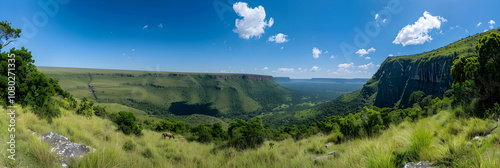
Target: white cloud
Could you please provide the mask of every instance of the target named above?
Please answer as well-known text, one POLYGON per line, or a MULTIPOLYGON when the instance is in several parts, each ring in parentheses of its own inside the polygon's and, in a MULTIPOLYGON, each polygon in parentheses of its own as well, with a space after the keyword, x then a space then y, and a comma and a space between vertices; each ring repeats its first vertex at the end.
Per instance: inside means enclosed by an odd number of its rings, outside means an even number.
POLYGON ((387 55, 390 57, 391 57, 395 56, 392 54, 387 55))
POLYGON ((136 49, 131 49, 132 52, 136 51, 134 50, 136 49))
POLYGON ((370 63, 363 65, 359 65, 358 68, 361 69, 367 70, 367 69, 375 67, 375 66, 371 61, 370 63))
POLYGON ((426 11, 422 14, 424 15, 418 19, 414 24, 405 26, 405 27, 400 30, 397 36, 393 42, 395 44, 402 44, 403 46, 410 45, 424 44, 427 41, 431 41, 432 37, 428 34, 430 30, 435 29, 440 29, 442 21, 443 22, 444 22, 448 21, 444 18, 440 16, 433 16, 426 11))
POLYGON ((245 39, 249 39, 253 37, 260 38, 264 32, 264 28, 271 27, 274 23, 273 17, 269 19, 269 21, 264 20, 266 17, 266 13, 264 7, 260 6, 253 8, 249 8, 247 3, 243 2, 238 2, 233 4, 233 8, 235 12, 236 12, 238 16, 243 17, 242 19, 236 19, 235 24, 236 29, 233 29, 234 32, 239 34, 239 37, 245 39))
POLYGON ((490 29, 493 29, 493 25, 495 24, 495 21, 491 20, 488 22, 490 24, 489 28, 490 26, 490 29))
POLYGON ((162 29, 163 29, 163 23, 161 23, 157 26, 162 29))
POLYGON ((279 68, 276 70, 272 72, 278 72, 289 73, 293 73, 294 72, 294 68, 279 68))
POLYGON ((285 38, 287 38, 287 35, 280 33, 277 34, 269 37, 268 41, 278 43, 284 43, 289 41, 290 40, 285 38))
POLYGON ((283 47, 280 48, 281 50, 285 48, 283 47))
POLYGON ((371 59, 371 57, 365 57, 365 59, 371 59))
POLYGON ((268 70, 268 67, 265 67, 260 70, 264 70, 262 71, 267 70, 268 70))
POLYGON ((319 55, 322 54, 322 51, 315 47, 314 46, 312 50, 313 58, 319 58, 319 55))
POLYGON ((338 71, 337 69, 336 73, 341 72, 347 73, 351 73, 351 72, 350 68, 351 70, 354 66, 353 62, 349 63, 346 63, 340 64, 336 67, 338 67, 338 71))
POLYGON ((356 52, 354 53, 357 54, 361 57, 363 57, 363 56, 373 52, 375 52, 376 49, 372 47, 371 48, 367 50, 363 49, 360 49, 356 52))
POLYGON ((144 29, 148 28, 148 25, 146 25, 142 28, 144 29))
POLYGON ((333 59, 336 57, 333 55, 332 54, 330 58, 333 59))
POLYGON ((309 70, 312 72, 316 72, 320 70, 320 68, 316 66, 314 66, 309 70))
POLYGON ((477 27, 479 27, 482 23, 483 22, 479 22, 476 26, 477 27))
POLYGON ((387 20, 388 19, 383 19, 382 21, 384 24, 387 20))
POLYGON ((377 20, 379 16, 378 12, 375 16, 375 20, 377 20))
POLYGON ((326 51, 322 54, 326 54, 330 51, 326 51))

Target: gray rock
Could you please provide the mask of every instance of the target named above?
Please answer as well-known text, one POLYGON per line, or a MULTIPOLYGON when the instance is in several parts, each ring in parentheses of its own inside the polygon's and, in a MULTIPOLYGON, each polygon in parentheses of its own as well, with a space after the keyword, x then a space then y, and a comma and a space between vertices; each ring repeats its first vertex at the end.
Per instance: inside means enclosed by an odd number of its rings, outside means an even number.
POLYGON ((57 158, 59 162, 63 167, 67 167, 71 160, 71 158, 81 158, 86 154, 88 154, 91 148, 88 146, 75 143, 69 141, 69 139, 59 134, 50 132, 48 132, 39 136, 39 139, 49 144, 51 153, 52 152, 56 152, 58 158, 57 158))
POLYGON ((410 163, 405 164, 404 168, 415 168, 416 166, 416 164, 412 162, 408 162, 410 163))
POLYGON ((412 162, 407 163, 404 167, 405 168, 427 168, 432 167, 433 164, 427 161, 421 161, 416 164, 412 162))
POLYGON ((471 142, 467 142, 466 144, 467 146, 471 146, 473 144, 471 142))
POLYGON ((477 141, 481 139, 479 138, 481 137, 477 136, 475 138, 474 136, 474 141, 477 141))

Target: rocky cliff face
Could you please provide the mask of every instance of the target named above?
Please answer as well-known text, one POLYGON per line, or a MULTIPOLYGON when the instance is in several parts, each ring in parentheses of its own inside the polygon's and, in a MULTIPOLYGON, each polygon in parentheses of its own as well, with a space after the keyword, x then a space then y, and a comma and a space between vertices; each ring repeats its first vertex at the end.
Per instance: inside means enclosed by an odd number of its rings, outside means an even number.
POLYGON ((451 66, 456 56, 443 56, 429 61, 412 61, 411 59, 389 58, 383 63, 378 71, 374 76, 374 79, 378 81, 378 90, 374 104, 375 106, 382 107, 390 107, 397 105, 404 107, 408 106, 407 102, 411 93, 415 91, 422 91, 428 95, 432 95, 439 98, 446 90, 450 89, 453 81, 450 72, 451 66))
POLYGON ((415 91, 422 91, 427 95, 433 95, 433 97, 441 97, 446 90, 450 89, 453 81, 450 71, 454 60, 462 56, 468 57, 472 56, 476 56, 475 47, 479 38, 492 32, 500 33, 500 29, 496 29, 467 37, 451 44, 432 51, 426 52, 419 54, 396 57, 388 57, 381 65, 379 69, 365 85, 360 89, 356 91, 342 96, 332 101, 327 103, 320 108, 326 116, 333 115, 340 115, 348 113, 356 113, 364 106, 391 107, 397 106, 402 108, 409 107, 408 100, 411 94, 415 91))

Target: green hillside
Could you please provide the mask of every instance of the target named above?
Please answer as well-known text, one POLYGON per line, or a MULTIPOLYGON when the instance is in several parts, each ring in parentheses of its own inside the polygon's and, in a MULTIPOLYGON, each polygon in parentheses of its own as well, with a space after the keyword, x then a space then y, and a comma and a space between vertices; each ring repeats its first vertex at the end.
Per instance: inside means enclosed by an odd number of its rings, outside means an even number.
POLYGON ((492 32, 500 32, 500 29, 495 29, 468 37, 451 44, 432 51, 419 54, 395 57, 389 57, 383 62, 378 70, 368 82, 360 89, 354 92, 346 94, 327 103, 318 109, 322 113, 318 116, 318 120, 324 116, 339 115, 360 111, 363 106, 392 107, 396 106, 401 108, 409 107, 408 102, 410 94, 416 91, 422 91, 427 95, 432 95, 435 97, 441 97, 451 87, 453 80, 450 73, 451 67, 455 59, 461 56, 469 57, 472 56, 477 56, 475 46, 479 38, 492 32))
POLYGON ((85 98, 92 99, 100 103, 115 103, 138 109, 158 118, 177 116, 185 116, 193 114, 200 114, 217 117, 232 118, 268 110, 290 101, 291 92, 273 81, 271 76, 239 74, 212 74, 190 73, 162 72, 94 69, 39 67, 37 68, 49 76, 59 80, 60 87, 68 91, 77 98, 81 99, 85 98))

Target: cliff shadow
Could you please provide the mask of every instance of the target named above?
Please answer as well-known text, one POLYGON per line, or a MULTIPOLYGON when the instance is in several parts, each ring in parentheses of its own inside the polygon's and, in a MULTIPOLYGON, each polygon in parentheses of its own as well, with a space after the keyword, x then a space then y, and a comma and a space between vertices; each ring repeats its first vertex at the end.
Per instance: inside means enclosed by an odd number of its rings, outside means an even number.
POLYGON ((182 115, 201 114, 217 117, 221 116, 219 110, 211 108, 212 103, 202 104, 186 104, 188 103, 184 101, 182 102, 176 102, 172 103, 169 109, 170 112, 175 115, 182 115))

